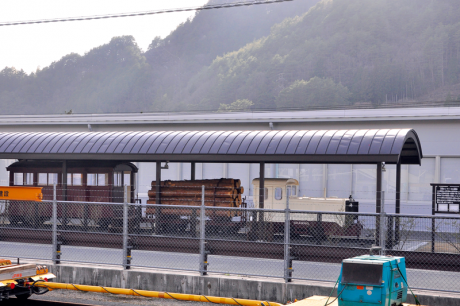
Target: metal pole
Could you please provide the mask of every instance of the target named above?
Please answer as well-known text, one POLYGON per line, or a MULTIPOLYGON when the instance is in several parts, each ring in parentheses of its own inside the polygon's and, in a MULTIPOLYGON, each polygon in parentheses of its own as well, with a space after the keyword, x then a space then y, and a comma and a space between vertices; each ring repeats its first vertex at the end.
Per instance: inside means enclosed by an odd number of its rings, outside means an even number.
POLYGON ((381 195, 382 196, 381 192, 382 190, 382 163, 378 163, 377 165, 377 169, 376 192, 376 213, 380 213, 381 211, 382 199, 381 195))
MULTIPOLYGON (((64 160, 62 166, 62 171, 63 175, 62 179, 63 183, 63 201, 67 201, 68 199, 68 186, 67 175, 68 177, 67 170, 67 162, 68 161, 64 160)), ((68 203, 63 203, 62 216, 62 222, 61 226, 62 226, 64 230, 66 230, 68 221, 67 218, 67 212, 68 206, 67 208, 68 203)))
MULTIPOLYGON (((377 163, 376 184, 376 213, 379 214, 381 213, 382 193, 382 163, 377 163)), ((375 245, 380 246, 380 230, 381 226, 379 217, 376 217, 376 226, 375 241, 375 245)))
MULTIPOLYGON (((396 214, 400 214, 400 210, 401 192, 401 164, 398 162, 396 166, 396 203, 395 212, 396 214)), ((397 216, 395 220, 395 223, 394 244, 399 244, 400 236, 400 218, 397 216)))
POLYGON ((125 183, 124 189, 124 193, 123 212, 123 268, 125 269, 129 269, 130 263, 130 254, 128 254, 128 197, 127 186, 125 183))
POLYGON ((202 195, 200 211, 200 263, 199 267, 201 276, 206 275, 207 275, 207 265, 208 267, 207 256, 206 246, 205 235, 205 224, 206 220, 205 209, 205 187, 206 186, 202 185, 202 195))
MULTIPOLYGON (((257 208, 263 209, 264 207, 265 193, 265 162, 260 162, 259 167, 259 207, 257 208)), ((262 237, 267 236, 265 232, 265 226, 264 213, 259 211, 258 210, 255 225, 255 231, 257 239, 262 239, 262 237)))
MULTIPOLYGON (((435 220, 436 219, 432 218, 431 231, 431 252, 434 253, 435 251, 435 220)), ((432 193, 432 216, 436 215, 435 214, 436 209, 435 205, 436 197, 435 199, 436 190, 436 186, 433 186, 432 193)))
MULTIPOLYGON (((156 164, 156 189, 155 187, 156 193, 156 199, 155 203, 156 205, 161 204, 161 161, 157 161, 156 164)), ((161 212, 159 208, 155 206, 155 226, 154 230, 155 234, 159 234, 160 233, 161 221, 161 212)))
POLYGON ((53 188, 53 193, 52 214, 52 260, 54 264, 59 264, 60 262, 60 244, 58 243, 57 234, 57 188, 56 183, 54 183, 53 188))
MULTIPOLYGON (((385 254, 385 246, 386 248, 385 241, 386 235, 385 226, 385 222, 386 216, 385 209, 384 205, 381 206, 380 217, 380 230, 379 228, 380 237, 381 255, 384 256, 385 254)), ((384 191, 381 192, 381 198, 383 204, 384 202, 384 191)))
POLYGON ((293 271, 292 266, 292 262, 293 258, 291 257, 290 236, 290 215, 289 200, 289 196, 286 192, 286 200, 285 217, 284 240, 284 278, 286 283, 292 281, 292 273, 293 271))

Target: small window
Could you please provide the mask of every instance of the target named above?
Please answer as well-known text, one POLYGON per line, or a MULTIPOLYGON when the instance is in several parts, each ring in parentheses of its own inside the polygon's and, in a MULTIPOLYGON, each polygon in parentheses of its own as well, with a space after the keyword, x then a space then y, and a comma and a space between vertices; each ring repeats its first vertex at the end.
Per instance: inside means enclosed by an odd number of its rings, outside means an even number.
POLYGON ((87 176, 87 186, 107 186, 108 184, 108 175, 106 174, 98 174, 88 173, 87 176))
POLYGON ((33 185, 33 173, 25 173, 25 180, 24 184, 27 185, 33 185))
POLYGON ((122 185, 122 172, 118 171, 115 171, 114 174, 114 183, 113 183, 115 187, 121 187, 122 185))
POLYGON ((55 184, 58 184, 58 173, 48 173, 48 185, 52 185, 51 186, 55 184))
POLYGON ((102 174, 97 174, 97 182, 98 186, 107 186, 108 184, 108 175, 104 173, 102 174))
POLYGON ((265 188, 264 191, 264 200, 267 200, 268 198, 268 188, 265 188))
POLYGON ((72 185, 75 186, 81 186, 82 184, 82 174, 80 173, 73 173, 72 176, 72 185))
POLYGON ((48 185, 48 174, 46 173, 38 173, 38 185, 42 185, 44 186, 48 185))
POLYGON ((14 173, 14 185, 24 185, 24 178, 23 173, 14 173))
POLYGON ((96 181, 97 174, 89 173, 87 175, 87 186, 97 186, 97 179, 96 181))
POLYGON ((279 188, 275 188, 275 200, 281 200, 282 198, 282 188, 278 187, 279 188))
POLYGON ((126 185, 130 186, 131 184, 131 172, 129 171, 124 171, 124 177, 123 175, 124 181, 124 185, 126 185))
POLYGON ((59 183, 57 182, 58 174, 56 173, 38 173, 38 185, 45 186, 54 186, 52 185, 59 183))
POLYGON ((296 186, 294 185, 291 185, 287 186, 287 196, 296 196, 296 186))
POLYGON ((72 185, 72 175, 71 173, 67 173, 67 185, 70 186, 72 185))

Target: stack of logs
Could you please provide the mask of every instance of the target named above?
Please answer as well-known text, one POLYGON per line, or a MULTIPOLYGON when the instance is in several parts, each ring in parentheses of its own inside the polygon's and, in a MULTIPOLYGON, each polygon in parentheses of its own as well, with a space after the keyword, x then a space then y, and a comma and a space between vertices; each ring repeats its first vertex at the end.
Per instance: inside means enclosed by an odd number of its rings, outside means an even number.
MULTIPOLYGON (((224 207, 240 207, 242 203, 242 194, 244 190, 239 179, 213 179, 209 180, 179 181, 162 181, 160 186, 161 204, 168 205, 179 205, 200 206, 202 201, 202 186, 205 185, 205 206, 224 207)), ((152 188, 148 192, 149 199, 146 204, 156 204, 156 181, 152 181, 152 188)))

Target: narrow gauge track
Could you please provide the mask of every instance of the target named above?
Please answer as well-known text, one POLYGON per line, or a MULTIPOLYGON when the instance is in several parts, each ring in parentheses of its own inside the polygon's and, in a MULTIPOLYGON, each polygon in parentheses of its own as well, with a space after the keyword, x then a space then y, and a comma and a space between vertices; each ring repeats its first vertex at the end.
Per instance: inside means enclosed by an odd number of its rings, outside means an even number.
MULTIPOLYGON (((206 239, 207 250, 213 255, 274 259, 284 259, 284 245, 282 241, 262 242, 258 241, 240 240, 211 236, 206 239)), ((351 245, 322 245, 311 241, 300 243, 294 239, 291 242, 291 256, 300 261, 305 261, 335 263, 341 263, 343 259, 368 254, 369 250, 368 245, 369 239, 362 240, 364 245, 358 247, 351 245)), ((193 236, 172 236, 150 235, 141 233, 129 235, 129 243, 134 246, 134 250, 172 252, 199 254, 200 239, 193 236)), ((456 272, 460 271, 460 254, 419 252, 395 250, 387 250, 387 255, 406 257, 407 268, 456 272), (449 261, 449 265, 444 264, 449 261)), ((96 232, 68 231, 59 230, 58 239, 64 245, 75 246, 92 247, 96 245, 101 248, 122 248, 123 238, 122 233, 96 232)), ((52 231, 48 229, 33 229, 21 227, 2 227, 0 234, 0 241, 27 243, 51 244, 52 231)))
POLYGON ((63 302, 56 301, 38 300, 31 299, 25 300, 20 300, 15 298, 11 298, 7 300, 3 300, 0 304, 2 306, 56 306, 100 306, 96 304, 77 303, 63 302))

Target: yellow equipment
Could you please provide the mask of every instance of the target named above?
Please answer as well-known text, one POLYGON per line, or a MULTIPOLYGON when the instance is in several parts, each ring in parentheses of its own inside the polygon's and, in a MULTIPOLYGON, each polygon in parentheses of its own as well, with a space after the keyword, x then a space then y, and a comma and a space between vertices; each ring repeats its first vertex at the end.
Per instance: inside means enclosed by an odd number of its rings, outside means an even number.
POLYGON ((48 268, 45 266, 33 264, 13 264, 10 260, 0 259, 0 302, 4 299, 8 299, 9 297, 14 295, 19 299, 26 299, 33 294, 41 294, 46 292, 47 290, 43 291, 37 290, 39 288, 33 288, 28 285, 31 284, 35 284, 39 282, 44 282, 56 277, 51 273, 49 273, 48 268))
POLYGON ((42 187, 33 187, 11 186, 0 186, 0 200, 4 200, 33 201, 41 201, 43 197, 42 191, 42 187))

